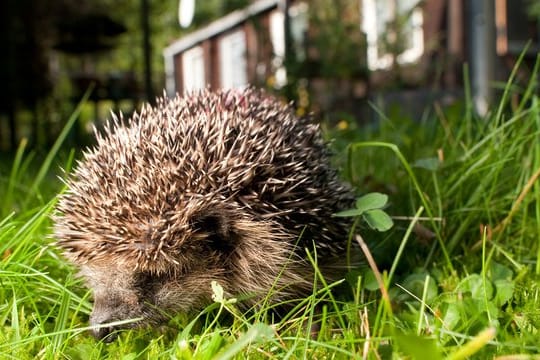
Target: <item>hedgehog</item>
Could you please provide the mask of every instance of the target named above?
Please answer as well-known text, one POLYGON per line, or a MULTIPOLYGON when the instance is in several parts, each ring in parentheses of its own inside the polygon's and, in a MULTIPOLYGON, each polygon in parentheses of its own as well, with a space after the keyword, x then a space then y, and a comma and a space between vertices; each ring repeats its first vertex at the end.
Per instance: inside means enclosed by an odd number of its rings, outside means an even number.
POLYGON ((112 118, 101 132, 95 130, 96 144, 85 151, 66 181, 66 190, 59 197, 54 216, 54 236, 65 257, 77 267, 93 293, 93 309, 90 315, 90 323, 97 338, 113 338, 119 329, 162 324, 176 314, 199 311, 212 302, 211 282, 215 281, 222 286, 227 296, 245 298, 241 303, 248 310, 271 292, 271 301, 277 303, 301 298, 311 293, 315 274, 312 257, 323 275, 330 280, 340 279, 346 270, 347 239, 351 224, 349 219, 332 217, 334 213, 353 206, 355 197, 350 185, 340 180, 336 170, 330 165, 331 153, 318 125, 311 116, 296 116, 293 104, 287 104, 261 90, 248 88, 243 90, 204 90, 172 98, 160 97, 154 106, 146 105, 126 121, 121 114, 112 118), (137 318, 128 325, 110 326, 106 324, 137 318))

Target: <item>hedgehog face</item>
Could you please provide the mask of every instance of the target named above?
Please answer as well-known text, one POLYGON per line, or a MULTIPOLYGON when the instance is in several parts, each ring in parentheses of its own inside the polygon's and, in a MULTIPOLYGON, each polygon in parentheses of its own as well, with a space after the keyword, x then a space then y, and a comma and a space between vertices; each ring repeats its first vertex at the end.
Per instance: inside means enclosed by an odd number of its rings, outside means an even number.
MULTIPOLYGON (((180 312, 188 312, 202 306, 210 301, 210 278, 207 278, 208 285, 201 277, 197 270, 178 276, 173 276, 169 274, 152 274, 140 271, 134 272, 129 269, 115 268, 113 269, 82 265, 82 272, 88 280, 88 284, 93 290, 94 304, 89 323, 97 328, 93 330, 94 337, 108 341, 112 341, 115 337, 114 331, 121 328, 129 328, 152 325, 158 325, 164 322, 170 317, 180 312), (135 320, 123 325, 106 325, 123 320, 135 320)), ((223 283, 228 280, 216 273, 215 279, 223 283)))
MULTIPOLYGON (((144 268, 130 263, 114 262, 104 259, 91 259, 80 265, 81 273, 93 291, 94 305, 90 318, 91 325, 97 327, 93 331, 95 338, 111 341, 116 337, 112 333, 118 329, 160 324, 176 314, 189 312, 200 309, 211 302, 211 282, 216 281, 223 287, 230 297, 239 294, 258 295, 266 293, 275 283, 284 264, 291 260, 291 250, 283 240, 279 230, 270 222, 241 219, 233 219, 224 212, 220 214, 207 212, 203 215, 198 215, 191 225, 190 237, 184 240, 176 251, 169 251, 169 255, 176 252, 176 256, 167 263, 156 264, 152 271, 147 270, 151 261, 147 261, 144 268), (119 322, 124 320, 135 320, 125 324, 106 326, 110 323, 119 322), (167 271, 155 270, 165 268, 168 264, 167 271)), ((283 287, 305 286, 304 279, 295 277, 298 272, 292 272, 291 276, 282 276, 283 287)))

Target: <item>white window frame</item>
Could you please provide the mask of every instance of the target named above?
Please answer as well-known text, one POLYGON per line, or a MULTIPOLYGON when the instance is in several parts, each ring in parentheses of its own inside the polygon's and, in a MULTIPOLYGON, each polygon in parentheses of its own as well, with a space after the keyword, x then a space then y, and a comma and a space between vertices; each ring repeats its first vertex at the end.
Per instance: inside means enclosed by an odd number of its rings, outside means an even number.
MULTIPOLYGON (((270 14, 270 38, 273 50, 274 57, 272 60, 272 64, 274 71, 274 88, 279 89, 287 84, 287 74, 286 69, 283 63, 285 56, 285 15, 283 9, 278 8, 270 14)), ((297 60, 303 61, 306 56, 303 44, 305 33, 308 28, 308 12, 309 8, 307 2, 299 2, 290 6, 288 11, 290 23, 291 39, 293 43, 294 50, 297 60)))
POLYGON ((223 89, 241 88, 248 85, 247 72, 247 55, 246 36, 244 30, 239 30, 222 37, 219 42, 220 60, 220 84, 223 89))
POLYGON ((300 2, 291 5, 289 9, 290 28, 292 44, 296 53, 296 58, 302 62, 306 57, 304 45, 305 39, 305 34, 308 29, 309 25, 309 7, 308 3, 304 2, 300 2))
POLYGON ((205 72, 204 52, 202 46, 196 46, 184 52, 182 56, 182 68, 183 88, 184 92, 190 92, 201 89, 204 89, 206 85, 205 72))
POLYGON ((281 58, 285 57, 285 33, 284 29, 285 19, 284 13, 280 10, 274 10, 270 15, 270 39, 272 44, 273 50, 274 55, 281 58))
POLYGON ((287 77, 286 70, 283 63, 285 56, 285 40, 284 21, 285 17, 283 11, 279 10, 275 10, 270 15, 270 38, 273 50, 272 68, 274 72, 275 81, 274 82, 274 88, 279 89, 286 85, 287 81, 287 77))
POLYGON ((407 64, 417 62, 424 52, 423 15, 422 10, 419 6, 419 1, 409 1, 408 8, 403 5, 406 1, 400 0, 360 0, 362 3, 362 31, 366 34, 367 42, 367 54, 368 66, 370 70, 388 69, 392 66, 393 58, 391 54, 387 53, 380 53, 379 44, 382 40, 380 36, 386 32, 385 24, 392 19, 394 12, 393 6, 397 6, 396 12, 403 13, 413 8, 411 15, 407 20, 406 29, 408 29, 410 41, 410 46, 394 58, 400 64, 407 64))

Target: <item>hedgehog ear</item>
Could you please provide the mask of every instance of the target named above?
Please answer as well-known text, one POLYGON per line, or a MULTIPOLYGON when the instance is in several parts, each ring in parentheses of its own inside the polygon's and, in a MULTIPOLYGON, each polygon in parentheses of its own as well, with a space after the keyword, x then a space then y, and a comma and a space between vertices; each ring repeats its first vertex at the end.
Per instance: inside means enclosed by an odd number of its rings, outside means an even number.
POLYGON ((195 223, 197 228, 208 234, 207 241, 209 247, 222 253, 229 253, 233 251, 236 244, 234 231, 231 225, 231 220, 225 215, 221 213, 205 213, 207 214, 202 214, 197 217, 195 223))

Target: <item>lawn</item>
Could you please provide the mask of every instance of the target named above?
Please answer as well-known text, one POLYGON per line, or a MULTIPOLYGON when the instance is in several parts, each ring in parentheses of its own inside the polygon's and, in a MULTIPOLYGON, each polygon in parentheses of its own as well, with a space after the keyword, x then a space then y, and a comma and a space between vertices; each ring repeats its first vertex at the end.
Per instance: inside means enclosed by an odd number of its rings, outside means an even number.
MULTIPOLYGON (((325 126, 336 153, 336 164, 361 195, 383 192, 387 197, 374 194, 379 212, 392 216, 392 221, 379 229, 362 206, 366 205, 366 197, 348 215, 356 215, 355 230, 361 237, 351 235, 350 241, 361 242, 367 254, 372 254, 376 261, 353 271, 340 283, 329 284, 320 278, 313 279, 316 286, 313 294, 281 318, 272 320, 272 310, 264 307, 245 313, 238 311, 236 299, 223 298, 219 284, 214 284, 215 303, 194 317, 177 316, 162 328, 123 332, 111 345, 96 341, 89 334, 87 324, 91 306, 91 295, 54 246, 50 233, 50 215, 62 186, 60 167, 70 170, 75 153, 60 150, 65 132, 46 157, 33 156, 22 143, 19 151, 0 172, 0 282, 0 359, 170 359, 291 358, 343 359, 358 358, 464 359, 468 358, 539 359, 540 291, 540 115, 539 88, 534 76, 526 86, 517 85, 512 77, 501 89, 500 98, 488 116, 481 118, 474 115, 469 94, 459 104, 443 109, 436 106, 419 119, 406 119, 397 111, 390 111, 376 124, 359 129, 354 121, 345 119, 335 126, 325 126), (311 323, 318 323, 319 332, 311 334, 311 323)), ((78 117, 76 110, 66 128, 78 117)))

